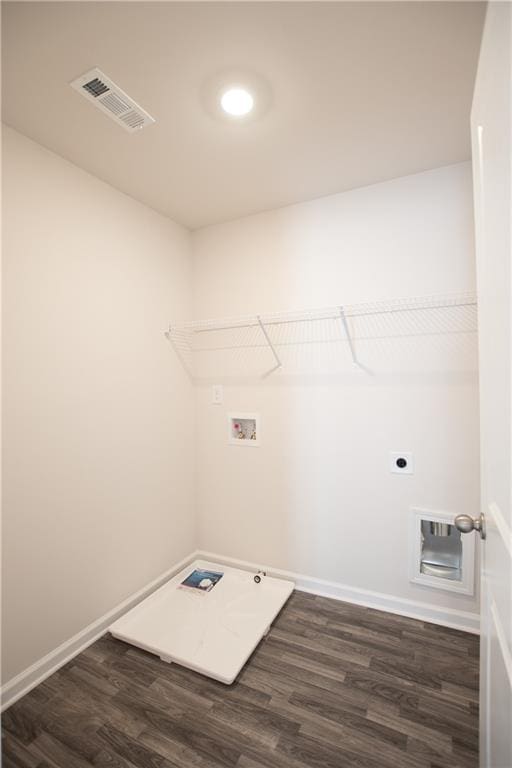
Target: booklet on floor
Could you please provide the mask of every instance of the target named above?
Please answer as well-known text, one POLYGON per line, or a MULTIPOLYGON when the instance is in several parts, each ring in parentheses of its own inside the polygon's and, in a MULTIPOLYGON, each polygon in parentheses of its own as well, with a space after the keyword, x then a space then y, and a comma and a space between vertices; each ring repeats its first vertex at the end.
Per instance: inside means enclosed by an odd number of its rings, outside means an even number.
POLYGON ((188 575, 184 581, 180 584, 180 588, 195 590, 204 593, 210 592, 220 580, 225 575, 221 572, 200 569, 196 569, 188 575))

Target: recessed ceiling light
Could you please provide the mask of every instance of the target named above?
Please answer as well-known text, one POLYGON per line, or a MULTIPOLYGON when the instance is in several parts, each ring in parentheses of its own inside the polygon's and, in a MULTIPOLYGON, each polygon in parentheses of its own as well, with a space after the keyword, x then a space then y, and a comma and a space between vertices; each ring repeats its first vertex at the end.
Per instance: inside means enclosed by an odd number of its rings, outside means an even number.
POLYGON ((253 96, 246 89, 238 87, 233 87, 225 91, 221 98, 221 105, 223 110, 228 114, 235 117, 241 117, 247 115, 253 109, 254 103, 253 96))

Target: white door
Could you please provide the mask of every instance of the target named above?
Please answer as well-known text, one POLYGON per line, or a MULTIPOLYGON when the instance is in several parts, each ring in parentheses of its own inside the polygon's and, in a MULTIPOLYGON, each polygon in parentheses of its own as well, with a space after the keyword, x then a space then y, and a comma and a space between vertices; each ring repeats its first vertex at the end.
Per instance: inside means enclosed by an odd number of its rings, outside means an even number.
POLYGON ((488 7, 475 89, 471 119, 473 160, 479 314, 482 510, 485 517, 487 536, 481 546, 481 680, 480 759, 482 768, 512 768, 512 541, 511 450, 512 428, 511 387, 511 293, 511 80, 512 5, 507 2, 492 2, 488 7))

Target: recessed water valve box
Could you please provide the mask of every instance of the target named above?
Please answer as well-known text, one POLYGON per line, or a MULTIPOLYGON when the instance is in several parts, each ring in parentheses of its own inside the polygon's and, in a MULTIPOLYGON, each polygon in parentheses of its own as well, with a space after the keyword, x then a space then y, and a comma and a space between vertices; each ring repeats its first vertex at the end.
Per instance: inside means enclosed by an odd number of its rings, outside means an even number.
POLYGON ((261 440, 259 415, 254 413, 230 413, 228 416, 228 440, 231 445, 252 447, 259 446, 261 440))

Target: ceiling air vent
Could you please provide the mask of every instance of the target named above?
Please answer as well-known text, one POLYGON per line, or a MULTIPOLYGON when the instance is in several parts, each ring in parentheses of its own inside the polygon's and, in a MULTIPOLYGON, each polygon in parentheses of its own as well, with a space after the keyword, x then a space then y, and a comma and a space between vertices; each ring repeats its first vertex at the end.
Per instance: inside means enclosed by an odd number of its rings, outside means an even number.
POLYGON ((82 75, 70 83, 73 88, 94 104, 112 119, 129 132, 133 133, 155 122, 156 120, 138 105, 111 80, 102 73, 99 69, 95 68, 82 75))

